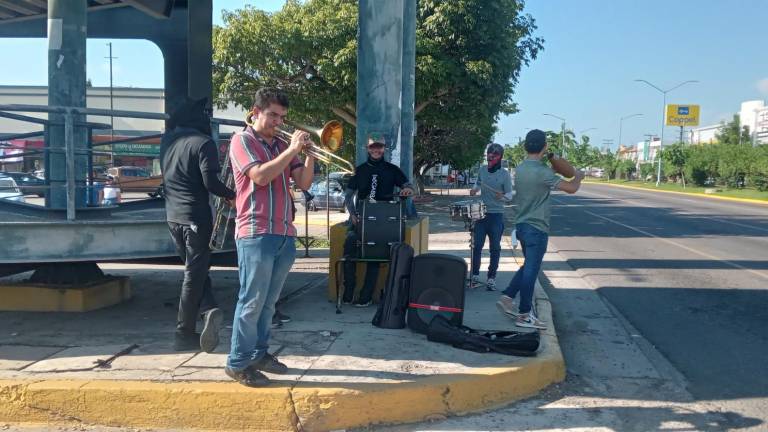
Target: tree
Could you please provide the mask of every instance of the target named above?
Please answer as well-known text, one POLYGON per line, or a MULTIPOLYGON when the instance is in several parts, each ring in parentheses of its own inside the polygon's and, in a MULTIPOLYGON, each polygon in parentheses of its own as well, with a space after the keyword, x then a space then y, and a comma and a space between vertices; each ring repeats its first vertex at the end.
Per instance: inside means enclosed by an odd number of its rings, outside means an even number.
POLYGON ((508 144, 504 146, 504 153, 503 158, 509 161, 511 166, 517 167, 526 157, 527 153, 524 147, 523 141, 516 144, 508 144))
MULTIPOLYGON (((414 174, 419 175, 430 165, 447 162, 456 167, 467 166, 478 159, 495 132, 494 125, 499 115, 517 112, 512 96, 521 68, 534 60, 544 41, 531 35, 536 28, 533 17, 522 14, 523 0, 456 0, 452 1, 420 0, 418 4, 416 30, 416 99, 415 110, 418 126, 414 152, 414 174)), ((248 6, 241 10, 224 14, 224 26, 214 28, 214 94, 218 105, 233 101, 245 108, 250 106, 253 93, 261 86, 270 85, 285 89, 291 98, 291 118, 315 125, 335 115, 354 129, 356 122, 357 1, 352 0, 287 0, 283 10, 270 14, 248 6)), ((352 131, 345 134, 350 142, 356 134, 352 131)), ((352 151, 354 146, 345 145, 345 151, 352 151)))
POLYGON ((751 144, 751 140, 748 126, 740 127, 740 118, 738 114, 735 114, 730 122, 727 123, 723 122, 720 130, 716 134, 716 139, 718 143, 725 144, 751 144))
POLYGON ((661 154, 662 159, 667 166, 666 171, 675 176, 680 175, 682 180, 683 188, 686 186, 685 182, 684 169, 683 169, 688 158, 689 153, 688 148, 679 142, 663 148, 661 154))

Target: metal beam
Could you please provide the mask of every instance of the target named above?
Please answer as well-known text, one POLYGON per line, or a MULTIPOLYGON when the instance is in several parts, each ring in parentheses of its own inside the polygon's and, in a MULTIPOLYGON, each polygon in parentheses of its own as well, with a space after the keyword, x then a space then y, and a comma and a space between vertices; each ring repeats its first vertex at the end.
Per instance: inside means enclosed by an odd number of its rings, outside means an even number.
POLYGON ((27 4, 31 4, 32 5, 40 8, 44 10, 47 10, 47 0, 20 0, 27 4))
POLYGON ((0 19, 11 19, 20 17, 21 16, 14 14, 12 14, 9 12, 4 11, 6 10, 0 9, 0 19))
POLYGON ((153 0, 121 0, 125 3, 155 18, 161 19, 165 19, 169 17, 173 6, 173 2, 168 0, 161 1, 153 0))
POLYGON ((24 6, 18 2, 14 2, 7 0, 0 0, 0 5, 2 7, 24 15, 37 15, 45 13, 45 9, 37 8, 37 10, 29 8, 24 6))

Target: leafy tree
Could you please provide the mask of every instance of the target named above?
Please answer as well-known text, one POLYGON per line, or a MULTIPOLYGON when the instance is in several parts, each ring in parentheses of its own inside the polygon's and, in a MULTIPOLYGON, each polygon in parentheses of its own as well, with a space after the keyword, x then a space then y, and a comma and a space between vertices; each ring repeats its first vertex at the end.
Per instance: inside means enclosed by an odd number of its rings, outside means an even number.
MULTIPOLYGON (((512 96, 521 68, 534 60, 544 41, 531 35, 536 28, 533 17, 522 14, 523 0, 456 0, 452 1, 420 0, 418 4, 416 30, 416 101, 415 110, 418 126, 414 152, 414 171, 418 175, 437 163, 449 163, 458 168, 470 165, 477 160, 495 132, 494 125, 499 115, 517 112, 512 96)), ((356 124, 357 2, 353 0, 287 0, 282 10, 269 14, 250 6, 224 15, 224 26, 214 28, 214 94, 219 106, 232 101, 245 108, 250 106, 253 93, 259 87, 269 85, 284 88, 291 98, 291 117, 314 125, 335 116, 354 128, 356 124)), ((346 133, 346 141, 352 141, 355 134, 354 130, 346 133)), ((354 151, 354 146, 346 145, 345 151, 354 151)))
POLYGON ((505 145, 504 150, 504 154, 503 158, 509 161, 511 166, 518 166, 527 156, 527 152, 526 152, 522 141, 519 143, 514 145, 510 144, 505 145))
POLYGON ((748 127, 746 126, 740 128, 740 118, 738 114, 735 114, 730 122, 727 123, 723 122, 720 130, 716 134, 716 139, 719 144, 751 144, 751 139, 748 127))
POLYGON ((690 152, 682 143, 676 143, 662 148, 661 156, 666 166, 665 172, 669 173, 673 176, 681 176, 683 186, 685 189, 685 184, 684 167, 690 152))
POLYGON ((596 162, 596 166, 603 169, 606 176, 609 181, 612 177, 616 177, 615 173, 618 165, 619 161, 614 153, 609 150, 607 152, 600 154, 600 155, 596 162))

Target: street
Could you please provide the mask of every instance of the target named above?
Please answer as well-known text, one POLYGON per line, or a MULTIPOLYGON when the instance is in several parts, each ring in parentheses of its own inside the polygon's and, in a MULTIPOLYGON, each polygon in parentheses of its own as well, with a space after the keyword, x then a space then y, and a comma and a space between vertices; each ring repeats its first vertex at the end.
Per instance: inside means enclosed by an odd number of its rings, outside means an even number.
POLYGON ((685 379, 688 390, 696 401, 712 401, 718 406, 746 415, 765 419, 768 394, 768 207, 743 203, 591 184, 587 184, 575 195, 558 194, 553 197, 552 232, 550 250, 557 252, 633 326, 653 346, 662 354, 685 379))

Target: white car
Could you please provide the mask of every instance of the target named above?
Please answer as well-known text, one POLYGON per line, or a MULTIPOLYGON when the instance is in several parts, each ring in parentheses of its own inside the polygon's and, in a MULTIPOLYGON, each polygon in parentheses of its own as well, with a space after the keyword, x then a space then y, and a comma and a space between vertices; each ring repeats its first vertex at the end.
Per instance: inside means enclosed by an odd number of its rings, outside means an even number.
POLYGON ((20 190, 17 184, 13 178, 5 176, 0 176, 0 199, 2 199, 24 203, 25 201, 24 196, 20 190))

